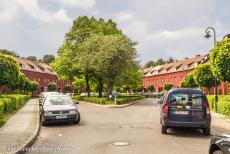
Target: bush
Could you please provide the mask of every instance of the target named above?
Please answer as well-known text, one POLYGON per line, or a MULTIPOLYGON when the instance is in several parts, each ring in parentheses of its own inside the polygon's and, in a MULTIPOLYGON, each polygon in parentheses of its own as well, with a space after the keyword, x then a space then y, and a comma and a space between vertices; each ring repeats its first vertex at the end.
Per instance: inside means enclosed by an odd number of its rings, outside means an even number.
POLYGON ((48 90, 51 91, 55 91, 57 88, 57 84, 55 83, 49 83, 48 86, 48 90))
MULTIPOLYGON (((72 98, 76 100, 90 102, 97 104, 105 105, 108 104, 115 104, 114 99, 111 101, 105 97, 101 98, 95 97, 79 96, 73 96, 72 98)), ((144 98, 144 96, 138 95, 133 95, 129 96, 119 96, 116 100, 117 105, 125 104, 132 101, 136 101, 144 98)))
MULTIPOLYGON (((222 114, 226 116, 230 116, 230 95, 219 95, 218 98, 218 104, 217 102, 218 109, 218 113, 222 114)), ((207 97, 209 102, 210 108, 213 111, 215 111, 215 96, 213 95, 208 95, 207 97)))
POLYGON ((12 95, 3 95, 0 99, 0 127, 1 125, 1 124, 5 123, 4 115, 11 112, 19 109, 26 103, 28 99, 27 100, 27 95, 24 95, 14 94, 12 95))
POLYGON ((169 83, 165 83, 164 86, 164 90, 168 90, 167 91, 171 89, 173 86, 173 84, 169 83))

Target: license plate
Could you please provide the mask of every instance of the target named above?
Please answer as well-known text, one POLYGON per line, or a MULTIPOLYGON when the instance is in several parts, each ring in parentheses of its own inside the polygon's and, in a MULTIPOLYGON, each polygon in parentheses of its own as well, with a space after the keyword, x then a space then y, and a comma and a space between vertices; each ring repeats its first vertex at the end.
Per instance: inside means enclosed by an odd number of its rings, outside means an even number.
POLYGON ((67 117, 67 115, 60 115, 56 116, 56 119, 66 119, 67 117))
POLYGON ((189 112, 187 111, 174 111, 174 114, 185 115, 189 114, 189 112))

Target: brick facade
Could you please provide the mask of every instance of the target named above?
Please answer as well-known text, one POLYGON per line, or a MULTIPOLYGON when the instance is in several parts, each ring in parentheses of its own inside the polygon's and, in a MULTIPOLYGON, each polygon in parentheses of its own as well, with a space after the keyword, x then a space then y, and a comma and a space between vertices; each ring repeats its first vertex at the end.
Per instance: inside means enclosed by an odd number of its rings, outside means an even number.
MULTIPOLYGON (((145 75, 143 81, 143 85, 145 89, 149 85, 153 85, 154 87, 154 92, 157 92, 162 91, 165 83, 172 83, 174 87, 179 87, 181 82, 189 72, 193 71, 199 64, 205 63, 209 63, 209 55, 197 55, 196 57, 190 58, 186 58, 182 60, 167 64, 149 68, 145 69, 144 72, 145 75)), ((218 87, 218 94, 228 94, 230 91, 230 85, 226 83, 221 83, 218 87)), ((215 92, 214 88, 210 89, 210 94, 214 94, 215 92)), ((208 94, 209 93, 208 89, 204 88, 203 91, 208 94)))
POLYGON ((23 58, 16 57, 17 62, 19 63, 21 72, 26 76, 29 80, 38 82, 39 84, 39 92, 47 91, 48 84, 52 82, 56 83, 57 85, 57 89, 59 92, 63 92, 65 84, 66 85, 72 85, 71 81, 67 80, 59 80, 57 75, 48 64, 41 63, 37 61, 33 61, 27 60, 23 58))

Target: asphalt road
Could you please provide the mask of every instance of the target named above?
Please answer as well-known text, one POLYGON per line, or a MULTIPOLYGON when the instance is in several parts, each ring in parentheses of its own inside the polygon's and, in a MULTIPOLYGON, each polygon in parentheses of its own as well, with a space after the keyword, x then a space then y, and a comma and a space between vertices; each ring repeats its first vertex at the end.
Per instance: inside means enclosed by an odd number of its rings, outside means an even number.
MULTIPOLYGON (((52 125, 42 127, 39 137, 33 146, 34 148, 38 147, 43 148, 44 146, 57 148, 62 147, 73 147, 78 151, 72 152, 61 152, 59 153, 99 154, 204 154, 208 153, 208 149, 210 137, 204 136, 201 131, 194 129, 169 129, 169 134, 165 135, 161 135, 161 126, 159 122, 160 106, 152 99, 147 99, 144 101, 134 105, 123 108, 109 108, 94 106, 92 105, 80 104, 78 108, 81 114, 81 121, 79 125, 70 124, 52 125), (111 144, 116 141, 123 141, 131 143, 126 146, 115 146, 111 144), (131 126, 131 128, 127 127, 123 128, 119 126, 131 126)), ((30 153, 43 153, 41 152, 27 152, 30 153)), ((45 153, 55 153, 50 151, 45 153)))

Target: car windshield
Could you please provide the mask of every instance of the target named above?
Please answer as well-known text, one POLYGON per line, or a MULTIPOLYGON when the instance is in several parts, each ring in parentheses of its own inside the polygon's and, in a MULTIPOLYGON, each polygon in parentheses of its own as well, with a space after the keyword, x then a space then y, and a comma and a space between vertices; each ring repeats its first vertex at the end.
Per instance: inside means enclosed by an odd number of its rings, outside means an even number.
POLYGON ((73 105, 73 103, 70 97, 68 96, 48 96, 45 101, 44 105, 73 105))
POLYGON ((204 95, 197 93, 192 93, 194 94, 188 93, 175 93, 173 94, 172 94, 170 98, 170 102, 171 106, 185 106, 187 105, 195 107, 201 107, 204 101, 203 102, 204 98, 204 95))

